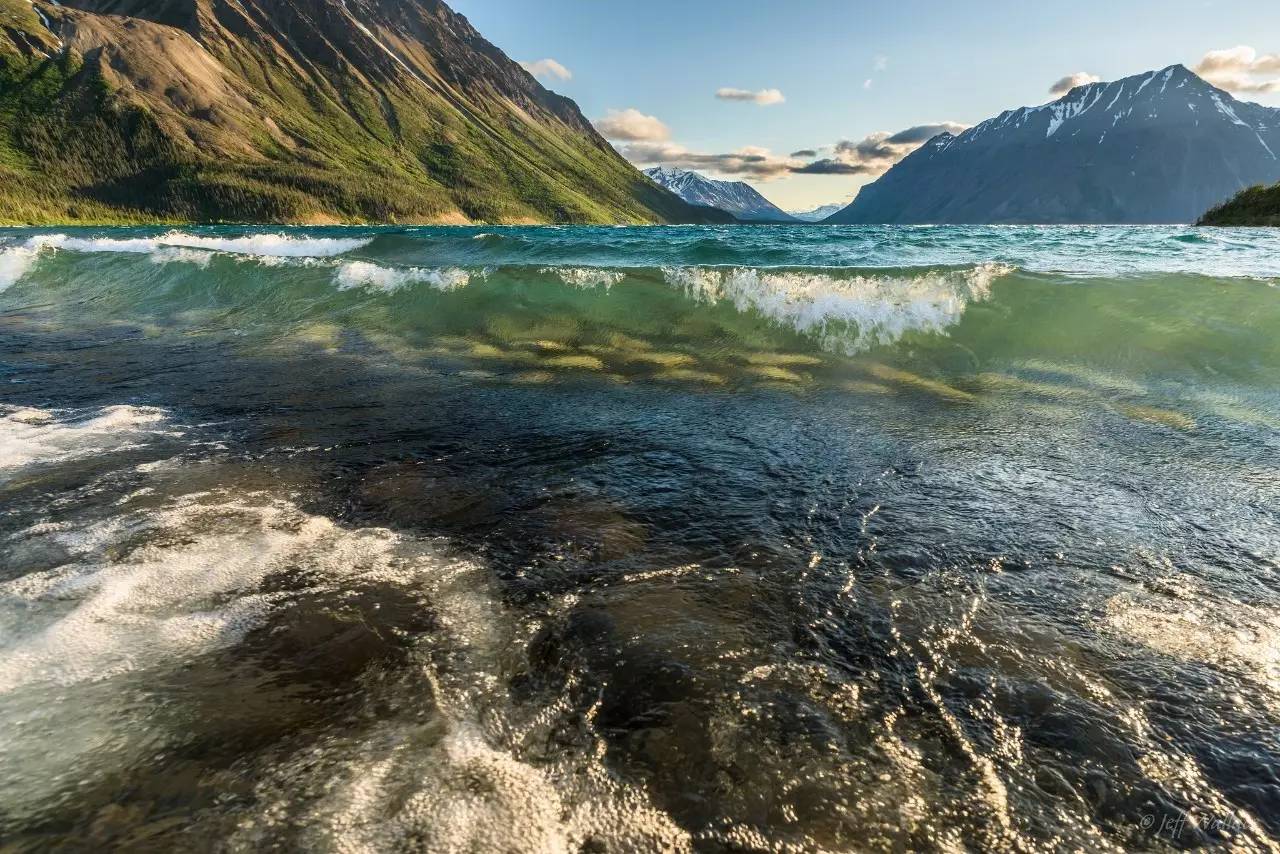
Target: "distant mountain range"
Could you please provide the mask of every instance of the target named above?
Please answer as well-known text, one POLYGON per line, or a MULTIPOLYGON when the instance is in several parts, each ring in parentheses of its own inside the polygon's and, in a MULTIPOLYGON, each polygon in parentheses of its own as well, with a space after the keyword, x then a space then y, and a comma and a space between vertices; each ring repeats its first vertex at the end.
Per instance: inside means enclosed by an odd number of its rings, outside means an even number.
POLYGON ((644 170, 644 174, 660 186, 674 193, 690 204, 716 208, 731 214, 739 220, 751 222, 798 222, 796 218, 778 208, 745 182, 730 182, 711 179, 693 171, 659 166, 644 170))
POLYGON ((1008 111, 956 135, 944 133, 932 139, 862 190, 851 204, 827 219, 827 223, 1190 223, 1246 186, 1280 180, 1280 110, 1238 100, 1178 64, 1114 82, 1075 86, 1063 98, 1045 105, 1008 111))
POLYGON ((843 209, 844 205, 840 203, 834 203, 821 206, 812 210, 800 211, 790 211, 789 214, 796 219, 807 222, 819 222, 827 218, 838 211, 843 209))
POLYGON ((0 222, 148 221, 167 220, 498 222, 727 222, 728 215, 690 205, 646 179, 600 136, 571 100, 548 91, 441 1, 425 0, 0 0, 0 222))

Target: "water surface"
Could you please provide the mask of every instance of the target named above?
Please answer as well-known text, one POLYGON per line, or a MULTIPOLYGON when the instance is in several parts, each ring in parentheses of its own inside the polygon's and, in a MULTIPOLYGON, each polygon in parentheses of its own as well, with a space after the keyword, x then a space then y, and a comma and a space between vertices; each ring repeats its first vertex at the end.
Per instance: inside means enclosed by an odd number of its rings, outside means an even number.
POLYGON ((698 851, 1276 849, 1280 840, 1280 231, 1113 227, 987 228, 689 227, 0 230, 0 838, 19 849, 698 851))

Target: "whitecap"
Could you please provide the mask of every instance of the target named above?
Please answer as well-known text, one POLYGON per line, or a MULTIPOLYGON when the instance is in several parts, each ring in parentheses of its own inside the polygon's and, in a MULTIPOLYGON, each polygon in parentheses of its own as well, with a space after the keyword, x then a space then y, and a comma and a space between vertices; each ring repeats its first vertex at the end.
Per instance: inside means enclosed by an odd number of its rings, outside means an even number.
POLYGON ((621 282, 626 276, 625 271, 588 267, 547 267, 539 271, 544 274, 557 276, 564 283, 575 287, 588 288, 604 287, 606 290, 621 282))
POLYGON ((274 257, 331 257, 347 253, 366 246, 373 241, 371 237, 354 238, 304 237, 282 234, 257 234, 238 237, 215 237, 172 232, 159 239, 162 245, 181 246, 237 254, 274 257))
POLYGON ((354 261, 343 264, 334 272, 334 280, 339 289, 370 288, 391 292, 419 283, 425 283, 439 290, 448 291, 466 286, 470 282, 471 272, 457 268, 446 268, 438 269, 413 267, 403 268, 392 268, 362 261, 354 261))
POLYGON ((63 234, 47 234, 34 236, 26 241, 26 248, 38 250, 63 250, 87 253, 126 253, 149 254, 167 247, 177 247, 261 258, 320 258, 337 256, 366 246, 373 241, 371 237, 342 238, 299 236, 276 233, 251 234, 239 236, 218 236, 191 234, 179 231, 171 231, 159 236, 127 238, 80 237, 63 234))
POLYGON ((965 271, 930 271, 908 276, 849 274, 828 271, 743 268, 669 267, 663 270, 666 281, 702 303, 731 303, 739 312, 751 311, 817 339, 827 349, 850 354, 893 342, 914 331, 940 333, 959 321, 969 304, 989 298, 992 281, 1014 270, 1004 264, 984 264, 965 271))
POLYGON ((0 292, 4 291, 17 282, 27 274, 35 263, 38 257, 38 250, 23 246, 10 246, 0 249, 0 292))
POLYGON ((193 265, 201 269, 206 269, 215 257, 215 253, 207 250, 192 249, 185 247, 165 247, 161 246, 150 254, 150 260, 157 265, 162 265, 172 263, 185 263, 193 265))

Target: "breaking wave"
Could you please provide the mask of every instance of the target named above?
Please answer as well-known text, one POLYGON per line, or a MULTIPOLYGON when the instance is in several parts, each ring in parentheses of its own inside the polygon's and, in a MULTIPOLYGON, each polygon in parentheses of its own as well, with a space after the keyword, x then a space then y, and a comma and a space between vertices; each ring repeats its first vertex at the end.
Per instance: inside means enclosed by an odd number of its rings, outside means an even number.
POLYGON ((667 281, 700 302, 729 302, 742 312, 754 312, 818 339, 827 348, 850 353, 897 341, 909 331, 941 332, 958 321, 970 303, 988 298, 992 281, 1014 271, 1009 265, 987 263, 965 271, 923 273, 905 276, 863 275, 837 275, 831 272, 762 270, 754 269, 669 268, 663 272, 667 281))
POLYGON ((38 235, 25 242, 28 249, 57 249, 87 253, 99 252, 114 253, 151 253, 165 247, 179 247, 259 257, 330 257, 350 252, 368 245, 373 238, 350 238, 306 237, 283 234, 256 234, 240 236, 208 236, 172 231, 156 237, 122 238, 90 237, 74 237, 61 234, 38 235))
POLYGON ((466 286, 477 272, 458 268, 430 269, 412 267, 408 268, 391 268, 363 261, 352 261, 341 265, 334 274, 334 279, 339 289, 368 288, 389 292, 395 291, 415 284, 424 283, 443 292, 466 286))
MULTIPOLYGON (((992 282, 1015 271, 1010 265, 992 262, 961 268, 904 268, 876 270, 697 265, 685 266, 424 266, 340 257, 368 241, 264 235, 219 239, 174 233, 156 238, 68 238, 62 235, 39 236, 0 255, 0 289, 29 274, 42 251, 144 253, 151 265, 179 264, 197 269, 213 288, 226 281, 230 297, 244 299, 269 292, 273 304, 312 300, 321 281, 337 290, 399 295, 421 287, 424 295, 460 294, 482 286, 484 295, 559 308, 557 292, 567 288, 583 293, 579 299, 601 300, 598 310, 605 315, 634 311, 636 301, 652 303, 652 311, 674 299, 685 300, 684 312, 723 306, 809 337, 826 350, 850 354, 897 341, 909 332, 940 333, 960 320, 969 304, 989 299, 992 282), (219 257, 251 262, 259 269, 251 274, 238 264, 234 270, 214 265, 219 257), (286 268, 273 278, 272 267, 286 268)), ((154 289, 145 278, 116 275, 101 281, 100 274, 84 284, 89 288, 110 284, 131 295, 121 297, 140 301, 156 298, 154 289)), ((460 299, 481 300, 479 293, 460 299)))
POLYGON ((4 291, 24 277, 34 265, 38 257, 38 251, 24 246, 0 248, 0 292, 4 291))
POLYGON ((579 267, 544 267, 540 272, 558 277, 563 283, 577 287, 586 288, 602 287, 607 289, 622 282, 627 277, 627 271, 614 269, 579 267))

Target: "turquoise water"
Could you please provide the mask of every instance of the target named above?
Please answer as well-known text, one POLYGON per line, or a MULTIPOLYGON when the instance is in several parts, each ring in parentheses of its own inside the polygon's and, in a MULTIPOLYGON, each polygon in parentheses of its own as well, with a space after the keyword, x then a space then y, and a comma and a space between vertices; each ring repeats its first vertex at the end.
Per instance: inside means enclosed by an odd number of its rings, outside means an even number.
POLYGON ((1280 231, 1118 227, 878 228, 865 227, 276 229, 272 228, 0 230, 0 836, 20 850, 71 847, 369 850, 1120 850, 1170 846, 1273 850, 1280 842, 1280 467, 1280 231))

